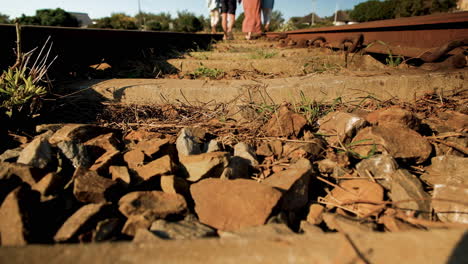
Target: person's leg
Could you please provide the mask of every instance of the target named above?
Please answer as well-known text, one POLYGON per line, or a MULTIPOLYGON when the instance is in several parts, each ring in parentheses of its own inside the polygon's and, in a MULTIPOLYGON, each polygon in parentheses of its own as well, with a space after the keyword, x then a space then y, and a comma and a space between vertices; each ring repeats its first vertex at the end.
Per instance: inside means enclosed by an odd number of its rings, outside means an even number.
POLYGON ((228 12, 229 8, 228 4, 229 0, 221 0, 221 12, 222 26, 224 35, 223 39, 226 40, 228 37, 228 12))
POLYGON ((270 27, 271 17, 272 13, 272 9, 268 8, 264 8, 262 9, 263 15, 263 22, 265 30, 265 31, 269 31, 270 27))
POLYGON ((235 22, 235 14, 237 6, 237 0, 227 0, 229 6, 228 7, 228 22, 227 31, 228 39, 234 39, 233 36, 232 32, 235 22))
POLYGON ((219 10, 216 9, 216 10, 211 11, 210 15, 211 17, 211 30, 212 34, 215 34, 216 32, 216 28, 219 21, 219 10))

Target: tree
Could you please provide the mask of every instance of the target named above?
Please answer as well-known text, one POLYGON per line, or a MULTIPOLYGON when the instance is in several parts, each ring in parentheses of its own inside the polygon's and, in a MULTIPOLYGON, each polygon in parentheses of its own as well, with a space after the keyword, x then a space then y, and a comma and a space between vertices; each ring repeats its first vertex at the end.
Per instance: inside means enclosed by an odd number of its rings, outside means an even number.
POLYGON ((195 32, 202 31, 203 29, 203 22, 192 13, 187 11, 181 11, 183 12, 178 12, 178 17, 175 19, 174 24, 174 30, 180 32, 195 32))
MULTIPOLYGON (((354 8, 350 13, 350 17, 354 20, 358 22, 364 22, 378 20, 387 19, 391 19, 395 17, 394 12, 396 1, 391 0, 387 1, 370 0, 359 4, 354 7, 354 8)), ((410 0, 408 1, 414 1, 410 0)), ((418 1, 420 0, 415 0, 418 1)))
POLYGON ((132 30, 137 29, 138 29, 138 27, 136 23, 136 19, 127 15, 123 13, 114 13, 109 17, 105 17, 97 20, 95 24, 90 27, 97 28, 122 29, 132 30))
POLYGON ((0 13, 0 24, 7 24, 11 23, 9 19, 9 16, 5 15, 0 13))
POLYGON ((173 23, 173 19, 172 19, 170 14, 162 12, 157 14, 149 13, 141 13, 136 15, 135 18, 139 23, 144 23, 144 29, 146 30, 163 31, 169 31, 171 26, 171 23, 173 23))
POLYGON ((282 12, 276 10, 272 12, 271 20, 270 25, 270 29, 271 31, 275 31, 279 29, 282 26, 285 21, 285 20, 283 17, 283 16, 282 12))
POLYGON ((79 21, 73 16, 71 14, 60 8, 55 9, 45 9, 37 10, 35 16, 25 16, 24 14, 18 19, 19 23, 24 24, 34 25, 51 26, 74 27, 79 27, 79 21))
POLYGON ((245 18, 245 13, 241 13, 237 18, 235 21, 234 28, 240 31, 242 31, 242 27, 243 21, 245 18))

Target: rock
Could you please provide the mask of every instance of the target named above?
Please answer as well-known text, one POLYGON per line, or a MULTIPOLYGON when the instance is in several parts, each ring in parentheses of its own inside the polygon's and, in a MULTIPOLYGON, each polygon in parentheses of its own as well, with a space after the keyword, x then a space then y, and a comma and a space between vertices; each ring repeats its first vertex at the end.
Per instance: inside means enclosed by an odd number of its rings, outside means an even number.
POLYGON ((70 141, 62 141, 57 144, 58 148, 65 157, 71 161, 73 166, 76 168, 81 167, 85 168, 89 168, 92 164, 92 162, 89 157, 89 155, 86 148, 83 144, 77 143, 70 141))
POLYGON ((34 232, 33 228, 34 220, 34 210, 39 206, 39 196, 37 192, 31 191, 30 187, 26 185, 21 185, 7 195, 0 208, 0 228, 1 246, 22 246, 34 241, 34 232))
POLYGON ((283 210, 292 211, 297 210, 303 207, 308 203, 309 197, 309 185, 312 173, 312 166, 309 161, 304 159, 308 164, 304 166, 297 168, 290 168, 287 170, 278 172, 265 179, 262 183, 268 185, 277 189, 284 193, 280 205, 283 210))
POLYGON ((163 152, 160 156, 167 154, 169 154, 168 152, 170 145, 170 140, 168 139, 162 139, 154 138, 149 140, 140 142, 133 148, 139 150, 141 150, 146 156, 151 157, 154 155, 158 154, 159 152, 163 152))
POLYGON ((216 236, 216 231, 212 228, 202 224, 197 221, 193 219, 186 219, 176 222, 170 222, 163 220, 157 220, 152 223, 150 230, 156 235, 161 238, 166 239, 194 239, 208 237, 212 236, 216 236))
POLYGON ((369 176, 376 178, 376 181, 384 187, 385 189, 390 190, 391 186, 391 182, 392 178, 391 177, 398 169, 398 165, 396 161, 389 155, 375 155, 356 164, 356 169, 359 175, 364 178, 369 178, 369 176), (382 177, 384 179, 378 179, 382 177))
POLYGON ((220 230, 229 231, 233 231, 252 226, 263 225, 282 196, 281 192, 271 187, 252 180, 241 179, 233 180, 224 180, 209 178, 192 185, 190 190, 195 203, 195 210, 200 220, 200 222, 220 230))
POLYGON ((311 204, 309 208, 309 211, 306 219, 308 223, 315 225, 318 225, 322 223, 323 219, 323 214, 325 210, 325 209, 322 205, 318 204, 311 204))
POLYGON ((221 149, 218 141, 214 140, 211 140, 204 146, 203 151, 204 153, 219 152, 223 150, 221 149))
POLYGON ((418 230, 418 228, 417 227, 405 222, 398 219, 394 216, 396 214, 395 209, 387 209, 384 215, 379 217, 378 222, 379 224, 383 224, 386 230, 392 232, 402 232, 407 231, 418 230))
POLYGON ((93 236, 92 241, 97 242, 98 242, 115 239, 119 234, 122 228, 122 222, 123 221, 118 218, 111 218, 98 222, 98 223, 94 232, 93 231, 93 236))
POLYGON ((227 167, 229 163, 229 153, 223 152, 213 152, 211 153, 205 153, 197 155, 184 156, 180 156, 179 160, 185 169, 188 175, 187 180, 191 182, 195 182, 201 179, 211 177, 220 177, 225 167, 227 167))
POLYGON ((404 210, 412 210, 416 212, 426 219, 429 219, 430 215, 430 196, 425 192, 421 183, 419 179, 405 170, 400 169, 392 175, 392 185, 389 194, 390 199, 396 202, 398 201, 411 200, 407 202, 395 204, 395 207, 400 208, 404 210))
POLYGON ((336 111, 330 113, 318 121, 319 127, 318 134, 328 135, 325 138, 330 145, 336 146, 340 145, 339 142, 343 144, 349 143, 349 142, 354 135, 358 131, 367 125, 366 120, 357 115, 352 114, 343 112, 336 111))
POLYGON ((134 170, 143 165, 145 160, 145 154, 140 150, 132 150, 124 154, 124 160, 127 164, 129 168, 134 169, 134 170))
MULTIPOLYGON (((341 208, 345 208, 361 216, 368 215, 368 214, 377 215, 382 209, 379 203, 383 202, 384 195, 384 191, 382 187, 378 184, 367 180, 361 180, 350 180, 342 181, 339 185, 339 187, 335 187, 330 194, 325 197, 327 201, 341 205, 341 208), (377 204, 361 203, 344 205, 341 203, 359 200, 372 201, 377 204)), ((335 207, 330 203, 327 207, 330 209, 335 207)))
POLYGON ((93 138, 85 142, 84 145, 87 146, 91 149, 93 149, 98 148, 97 152, 101 153, 117 151, 119 150, 118 145, 119 147, 119 143, 114 133, 106 133, 108 134, 103 134, 93 138))
POLYGON ((161 179, 160 183, 162 191, 166 193, 176 194, 180 194, 186 197, 190 195, 190 186, 188 182, 184 179, 173 175, 168 175, 166 176, 161 176, 160 179, 161 179))
POLYGON ((43 177, 40 181, 32 186, 32 190, 33 189, 39 192, 43 196, 47 196, 56 194, 60 192, 66 183, 64 178, 60 174, 54 173, 48 173, 47 175, 43 177))
POLYGON ((94 171, 95 171, 99 174, 103 174, 101 175, 107 174, 109 168, 115 161, 119 159, 120 155, 120 151, 115 150, 117 151, 110 151, 106 152, 95 161, 93 165, 88 169, 94 171))
POLYGON ((332 160, 328 159, 322 159, 324 160, 317 161, 318 168, 321 173, 325 173, 329 174, 333 172, 335 167, 339 167, 338 163, 332 160))
POLYGON ((301 115, 290 110, 287 106, 283 105, 278 110, 272 117, 269 121, 263 128, 265 132, 266 136, 275 137, 288 137, 292 136, 297 137, 307 123, 307 121, 304 116, 301 115))
POLYGON ((36 128, 36 132, 39 133, 50 131, 55 132, 62 128, 65 125, 63 124, 43 124, 41 125, 37 125, 36 128))
POLYGON ((456 184, 458 185, 450 184, 436 184, 434 187, 432 206, 437 215, 440 220, 444 222, 448 222, 468 224, 468 207, 465 202, 468 201, 468 185, 456 184), (442 200, 448 200, 464 202, 464 203, 451 202, 442 200))
POLYGON ((366 156, 374 150, 391 156, 398 159, 407 159, 414 160, 418 164, 422 163, 428 159, 432 151, 431 145, 428 141, 415 131, 408 128, 402 127, 376 126, 378 127, 370 127, 360 130, 354 138, 352 142, 352 150, 362 156, 366 156))
POLYGON ((36 179, 40 179, 42 175, 37 173, 36 169, 26 165, 21 164, 13 163, 0 162, 0 206, 4 199, 10 192, 18 187, 23 183, 25 183, 31 186, 36 185, 36 179))
POLYGON ((78 168, 75 172, 74 176, 74 186, 73 193, 77 200, 84 203, 100 203, 108 201, 112 201, 118 197, 118 193, 113 190, 117 187, 115 181, 100 176, 94 171, 90 171, 82 168, 78 168))
POLYGON ((448 146, 445 144, 437 142, 436 141, 434 145, 435 149, 435 156, 442 156, 449 155, 454 156, 465 157, 465 155, 462 149, 468 149, 468 133, 464 132, 465 133, 459 133, 459 136, 452 136, 454 132, 449 132, 445 133, 440 133, 436 136, 441 137, 450 136, 442 140, 447 143, 457 145, 461 147, 456 149, 455 148, 448 146))
POLYGON ((228 167, 225 168, 220 178, 225 179, 231 179, 248 178, 250 177, 249 170, 251 166, 251 161, 248 160, 244 158, 236 156, 235 156, 230 159, 228 167))
POLYGON ((158 138, 162 135, 160 133, 156 132, 147 131, 143 130, 132 130, 126 135, 124 139, 128 141, 135 142, 145 141, 150 140, 154 138, 158 138))
POLYGON ((374 222, 370 222, 358 221, 352 219, 352 218, 337 214, 325 213, 323 216, 324 221, 329 229, 334 230, 341 232, 350 233, 371 232, 375 230, 376 226, 374 222))
POLYGON ((451 183, 454 184, 468 184, 468 158, 454 156, 450 155, 444 156, 439 156, 432 158, 432 164, 426 169, 426 173, 421 176, 421 179, 431 185, 451 183))
POLYGON ((127 217, 134 216, 142 216, 151 222, 157 219, 163 219, 172 215, 180 215, 185 213, 187 209, 187 204, 183 196, 176 194, 166 193, 159 191, 147 191, 143 192, 134 192, 127 194, 120 199, 119 204, 119 211, 127 217))
POLYGON ((98 174, 103 175, 107 174, 110 166, 120 157, 120 152, 118 148, 119 143, 114 134, 115 133, 107 133, 96 137, 87 141, 85 145, 93 154, 96 158, 96 159, 89 169, 98 172, 98 174))
POLYGON ((282 237, 287 236, 296 235, 287 225, 283 224, 267 224, 267 225, 248 227, 237 231, 231 232, 220 232, 220 237, 225 239, 228 238, 265 239, 273 239, 282 237))
POLYGON ((50 166, 53 161, 53 154, 51 146, 47 140, 41 137, 37 137, 22 150, 20 155, 18 158, 17 162, 23 164, 29 165, 35 168, 44 169, 50 166))
POLYGON ((143 180, 146 181, 154 177, 158 176, 171 174, 173 171, 174 165, 170 156, 166 155, 149 163, 143 166, 136 168, 137 175, 143 180))
POLYGON ((176 141, 176 147, 179 155, 184 155, 184 156, 200 154, 201 152, 200 145, 198 141, 195 137, 193 132, 192 129, 187 128, 183 128, 180 132, 180 133, 176 141))
POLYGON ((448 127, 452 130, 459 132, 464 131, 466 131, 468 127, 468 115, 459 112, 448 110, 447 111, 438 113, 438 117, 444 122, 444 126, 448 127))
POLYGON ((250 165, 251 166, 256 167, 254 166, 258 166, 259 162, 258 163, 257 158, 251 147, 245 143, 241 142, 234 146, 234 156, 240 157, 245 159, 249 161, 250 165))
POLYGON ((85 124, 66 124, 52 135, 49 142, 54 145, 62 141, 73 141, 79 143, 83 143, 97 136, 105 133, 109 131, 109 128, 100 127, 95 125, 85 124))
POLYGON ((271 148, 269 143, 265 142, 261 142, 257 147, 256 152, 257 155, 266 157, 273 156, 274 153, 271 148))
POLYGON ((323 234, 324 233, 322 229, 319 227, 307 221, 301 221, 300 224, 300 232, 308 236, 313 235, 319 234, 323 234))
POLYGON ((3 152, 0 156, 0 162, 16 162, 17 159, 20 155, 23 148, 19 147, 20 148, 10 149, 9 149, 3 152))
POLYGON ((94 204, 88 204, 83 206, 70 217, 69 217, 57 232, 53 239, 57 242, 66 242, 72 240, 76 240, 79 233, 85 231, 82 229, 93 229, 89 225, 93 226, 93 222, 98 214, 102 213, 107 204, 104 203, 98 203, 94 204))
POLYGON ((152 243, 159 243, 164 240, 163 239, 159 237, 152 232, 146 229, 137 229, 136 231, 133 239, 132 242, 137 243, 151 244, 152 243))
POLYGON ((405 127, 416 130, 418 129, 421 122, 413 113, 407 110, 401 108, 397 106, 398 107, 392 107, 385 109, 380 109, 368 114, 366 120, 371 124, 375 126, 380 125, 395 125, 405 127))
POLYGON ((287 142, 283 147, 283 156, 287 157, 294 161, 295 161, 301 158, 306 158, 310 157, 316 159, 320 156, 320 154, 324 152, 325 148, 323 143, 320 139, 314 138, 316 139, 309 140, 305 143, 295 142, 287 142))
POLYGON ((134 237, 137 234, 138 230, 148 230, 151 225, 152 221, 148 219, 143 215, 133 215, 129 217, 128 218, 122 230, 122 234, 123 234, 134 237))
POLYGON ((124 184, 125 185, 129 185, 131 182, 131 178, 127 167, 123 166, 110 166, 109 169, 109 171, 112 177, 112 180, 116 182, 120 182, 124 184))

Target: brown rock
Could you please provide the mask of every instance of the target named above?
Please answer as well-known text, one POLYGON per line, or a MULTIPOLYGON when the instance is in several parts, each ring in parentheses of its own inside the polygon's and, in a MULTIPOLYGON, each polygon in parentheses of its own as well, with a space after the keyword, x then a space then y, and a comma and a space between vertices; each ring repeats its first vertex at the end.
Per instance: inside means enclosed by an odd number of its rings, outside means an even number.
POLYGON ((324 221, 330 230, 335 230, 341 232, 350 233, 371 232, 376 229, 376 225, 372 222, 357 221, 349 217, 337 214, 325 213, 323 216, 324 221))
POLYGON ((128 167, 132 169, 136 169, 144 164, 145 157, 144 153, 140 150, 132 150, 124 154, 124 161, 127 163, 128 167))
POLYGON ((149 140, 140 142, 133 148, 141 151, 145 154, 150 157, 154 155, 160 151, 168 148, 170 140, 168 139, 162 139, 154 138, 149 140))
POLYGON ((468 224, 468 206, 464 203, 449 202, 450 200, 455 201, 468 201, 468 185, 456 184, 458 185, 442 184, 436 184, 434 188, 433 196, 432 207, 441 221, 448 222, 461 223, 468 224))
POLYGON ((366 120, 362 118, 357 115, 352 114, 338 111, 339 112, 333 112, 320 119, 318 122, 319 126, 319 131, 316 133, 327 135, 326 140, 331 145, 339 145, 339 142, 343 143, 348 143, 355 133, 365 126, 367 124, 366 120))
POLYGON ((419 229, 412 225, 402 221, 390 215, 385 214, 378 219, 378 223, 384 225, 385 229, 391 232, 401 232, 414 230, 418 230, 419 229))
POLYGON ((212 228, 202 224, 195 219, 189 215, 189 217, 187 217, 183 220, 175 222, 170 222, 160 219, 153 222, 150 229, 153 232, 158 236, 162 238, 169 239, 194 239, 206 237, 215 236, 217 231, 212 228))
POLYGON ((262 156, 268 157, 273 155, 274 154, 272 150, 271 149, 270 144, 266 142, 262 142, 257 146, 256 153, 257 155, 262 156))
POLYGON ((17 160, 17 163, 29 165, 36 168, 44 169, 50 166, 53 161, 52 148, 47 139, 40 137, 36 137, 33 141, 28 144, 21 152, 17 160))
POLYGON ((139 231, 140 230, 147 230, 150 228, 152 221, 146 218, 145 216, 141 215, 133 215, 129 217, 128 218, 122 230, 122 233, 127 235, 130 236, 135 236, 139 231))
POLYGON ((161 183, 160 181, 162 191, 166 193, 179 194, 183 195, 185 198, 185 196, 190 194, 190 186, 188 182, 184 179, 173 175, 168 175, 166 176, 162 176, 160 177, 161 181, 161 183))
POLYGON ((103 175, 108 173, 109 168, 115 161, 117 159, 120 157, 120 151, 116 150, 112 151, 108 151, 99 157, 89 169, 90 170, 98 172, 96 173, 103 175))
MULTIPOLYGON (((15 163, 0 162, 0 181, 8 180, 14 177, 18 177, 22 181, 30 185, 33 185, 44 176, 38 170, 27 165, 15 163)), ((3 185, 0 185, 0 189, 1 187, 3 185)))
POLYGON ((49 141, 52 145, 62 141, 74 141, 80 143, 84 143, 90 139, 107 132, 110 130, 108 128, 100 127, 95 125, 83 124, 68 124, 65 125, 53 134, 49 141))
POLYGON ((276 114, 275 113, 269 121, 263 128, 267 136, 276 137, 286 137, 293 136, 297 137, 307 123, 305 117, 292 111, 286 106, 281 106, 276 114))
POLYGON ((114 181, 123 183, 125 185, 129 185, 131 182, 131 178, 127 167, 123 166, 110 166, 109 169, 109 171, 112 177, 113 182, 114 181))
POLYGON ((374 150, 391 155, 392 157, 402 159, 414 159, 418 164, 424 162, 430 155, 432 151, 432 148, 428 141, 415 131, 404 127, 376 126, 378 127, 370 127, 360 130, 358 134, 354 137, 353 142, 352 150, 362 156, 366 156, 374 150))
POLYGON ((58 193, 65 184, 65 182, 64 178, 60 174, 54 173, 48 173, 47 175, 42 178, 39 182, 32 186, 32 188, 42 194, 40 195, 46 196, 58 193))
POLYGON ((178 194, 172 194, 159 191, 147 191, 145 192, 132 192, 122 197, 119 202, 119 210, 127 217, 139 215, 150 221, 151 222, 157 219, 163 219, 170 215, 184 214, 187 209, 187 205, 184 197, 178 194))
POLYGON ((303 207, 308 203, 309 195, 309 188, 310 178, 313 172, 312 170, 312 166, 308 160, 302 160, 308 163, 304 166, 297 168, 291 168, 287 170, 278 172, 265 179, 262 183, 270 186, 280 190, 284 193, 284 195, 281 200, 281 208, 284 210, 291 211, 299 209, 303 207))
POLYGON ((163 239, 157 236, 152 232, 146 229, 141 229, 141 228, 136 230, 134 237, 132 241, 132 242, 137 243, 143 243, 147 244, 154 243, 159 243, 165 239, 163 239))
POLYGON ((300 231, 304 234, 308 236, 311 235, 321 234, 324 233, 322 229, 319 227, 307 221, 301 221, 300 226, 300 231))
POLYGON ((39 195, 35 192, 31 191, 30 187, 26 185, 22 185, 11 192, 7 195, 0 208, 0 237, 2 246, 20 246, 25 245, 35 238, 33 237, 32 222, 33 224, 32 214, 33 210, 39 205, 39 195))
POLYGON ((223 152, 212 152, 210 153, 205 153, 197 155, 181 156, 179 158, 180 162, 184 167, 187 172, 188 176, 187 180, 191 182, 195 182, 201 179, 211 177, 220 177, 224 170, 229 164, 229 153, 223 152))
POLYGON ((282 196, 281 192, 273 188, 255 181, 243 179, 232 180, 210 179, 206 179, 191 186, 191 193, 195 203, 195 210, 201 222, 220 230, 233 231, 252 226, 263 225, 282 196))
POLYGON ((389 107, 391 108, 377 110, 367 115, 367 120, 370 124, 375 125, 394 125, 406 127, 412 129, 418 129, 421 121, 412 113, 406 110, 399 107, 389 107))
POLYGON ((88 204, 83 206, 70 217, 66 221, 58 231, 54 237, 55 242, 64 242, 76 239, 79 234, 77 233, 81 230, 92 221, 94 217, 103 211, 106 205, 105 203, 99 203, 95 204, 88 204))
POLYGON ((377 178, 377 182, 382 185, 385 189, 389 190, 391 187, 392 176, 398 169, 398 165, 396 161, 389 155, 376 155, 363 160, 356 165, 356 169, 360 177, 366 178, 371 177, 377 178))
POLYGON ((95 231, 93 232, 92 241, 97 242, 98 242, 115 239, 116 236, 118 236, 122 228, 122 220, 118 218, 109 218, 111 219, 106 219, 97 223, 95 231))
POLYGON ((450 155, 444 156, 439 156, 432 158, 432 164, 426 169, 426 173, 420 178, 431 185, 452 183, 453 184, 468 184, 468 158, 454 156, 450 155))
POLYGON ((124 139, 130 141, 136 141, 136 142, 148 140, 155 138, 159 138, 161 135, 161 133, 148 131, 142 130, 134 130, 132 131, 126 135, 124 139))
POLYGON ((309 208, 309 212, 307 216, 307 222, 308 222, 314 225, 318 225, 322 223, 323 219, 323 214, 325 209, 322 205, 318 204, 311 204, 309 208))
POLYGON ((286 236, 291 236, 296 234, 286 225, 277 223, 279 224, 268 224, 259 226, 255 226, 244 228, 240 230, 232 232, 219 232, 221 238, 241 238, 264 239, 273 239, 286 236))
POLYGON ((316 139, 309 140, 305 143, 295 142, 287 142, 283 147, 283 156, 287 157, 293 160, 297 160, 301 158, 311 157, 316 158, 320 156, 320 154, 324 152, 325 148, 323 143, 320 139, 314 138, 316 139))
POLYGON ((439 118, 444 121, 444 125, 456 131, 467 131, 468 127, 468 115, 458 112, 449 110, 444 112, 439 112, 438 115, 439 118))
POLYGON ((112 192, 112 190, 115 186, 116 182, 106 178, 99 176, 95 171, 91 171, 84 169, 79 168, 75 171, 74 178, 74 186, 73 193, 78 201, 85 203, 100 203, 112 200, 116 198, 117 194, 112 192))
POLYGON ((158 176, 171 174, 173 170, 174 166, 174 165, 170 156, 166 155, 149 163, 143 166, 135 168, 138 175, 141 179, 146 181, 153 177, 158 176))
POLYGON ((105 152, 118 150, 118 141, 115 136, 114 133, 108 133, 106 134, 100 135, 96 137, 91 139, 84 143, 86 146, 90 146, 102 149, 105 152))

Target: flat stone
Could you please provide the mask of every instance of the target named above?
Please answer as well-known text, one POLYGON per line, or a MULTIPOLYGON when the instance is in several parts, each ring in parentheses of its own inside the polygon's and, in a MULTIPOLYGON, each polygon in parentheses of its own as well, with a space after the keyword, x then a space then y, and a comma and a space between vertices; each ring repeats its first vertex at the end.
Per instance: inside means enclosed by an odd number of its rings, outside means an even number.
POLYGON ((455 184, 468 184, 468 158, 455 156, 451 155, 445 155, 443 156, 438 156, 431 159, 432 163, 426 170, 426 173, 421 176, 422 181, 423 180, 430 185, 452 183, 455 184))
POLYGON ((154 138, 158 138, 162 135, 161 134, 157 132, 153 132, 144 130, 133 130, 127 134, 124 139, 128 141, 135 142, 137 142, 149 140, 154 138))
POLYGON ((292 111, 286 106, 281 106, 278 110, 272 117, 269 121, 263 128, 265 132, 266 136, 275 137, 287 137, 292 136, 297 137, 307 123, 307 121, 304 116, 301 115, 292 111))
POLYGON ((49 142, 54 145, 62 141, 74 141, 79 143, 83 143, 95 137, 104 133, 108 132, 109 130, 108 128, 100 127, 95 125, 85 124, 66 124, 52 135, 49 142))
POLYGON ((229 153, 223 152, 213 152, 211 153, 205 153, 197 155, 183 156, 179 156, 179 160, 185 169, 188 175, 187 180, 191 182, 195 182, 201 179, 211 177, 215 178, 220 177, 224 170, 224 168, 228 166, 229 162, 229 153))
POLYGON ((84 169, 78 168, 74 175, 74 186, 73 193, 78 201, 85 203, 100 203, 113 200, 119 195, 111 191, 113 187, 114 189, 116 182, 112 180, 99 176, 95 171, 91 171, 84 169))
POLYGON ((29 165, 36 168, 43 169, 47 168, 53 161, 53 154, 51 146, 47 140, 41 137, 37 137, 31 142, 22 150, 20 155, 18 158, 17 162, 23 164, 29 165))
MULTIPOLYGON (((135 149, 140 150, 145 154, 150 157, 156 154, 161 151, 166 150, 169 146, 170 140, 168 139, 162 139, 155 138, 148 140, 139 142, 134 148, 135 149)), ((169 153, 165 153, 163 154, 167 154, 169 153)))
POLYGON ((291 211, 299 209, 303 207, 308 203, 309 197, 309 184, 313 173, 312 166, 308 160, 303 160, 308 162, 308 166, 304 166, 299 168, 290 168, 287 170, 278 172, 272 175, 265 179, 262 183, 270 186, 282 191, 284 195, 281 200, 281 208, 284 210, 291 211))
POLYGON ((159 243, 163 241, 163 239, 159 237, 154 233, 146 229, 141 229, 141 228, 136 230, 134 237, 132 241, 132 242, 136 243, 149 244, 155 243, 159 243))
POLYGON ((7 195, 0 208, 0 234, 2 246, 19 246, 26 245, 34 239, 34 232, 32 224, 34 219, 33 211, 39 206, 39 196, 37 192, 31 191, 30 187, 26 185, 19 186, 7 195))
POLYGON ((271 148, 269 143, 267 142, 262 142, 257 146, 256 153, 257 155, 266 157, 273 156, 274 153, 273 152, 271 148))
POLYGON ((361 161, 356 165, 356 169, 359 175, 364 178, 373 177, 378 179, 375 180, 385 188, 385 189, 390 190, 391 186, 392 175, 398 170, 398 165, 396 161, 389 155, 376 155, 369 158, 361 161))
POLYGON ((143 192, 132 192, 122 197, 119 202, 119 211, 127 217, 140 215, 151 222, 157 219, 163 219, 171 215, 180 215, 185 213, 187 209, 187 204, 183 196, 176 194, 166 193, 159 191, 147 191, 143 192))
POLYGON ((436 184, 434 187, 432 206, 438 217, 442 221, 446 222, 461 223, 468 224, 468 206, 464 203, 458 203, 454 202, 444 201, 442 200, 448 200, 464 202, 468 201, 468 185, 455 184, 436 184))
POLYGON ((145 181, 150 179, 153 177, 164 175, 168 175, 172 173, 175 165, 174 165, 170 156, 166 155, 153 161, 147 164, 140 167, 137 167, 135 170, 140 178, 145 181))
POLYGON ((42 174, 38 173, 35 168, 23 164, 0 162, 0 205, 4 199, 10 192, 18 187, 23 183, 25 183, 32 186, 36 183, 36 179, 40 179, 42 176, 42 174))
POLYGON ((430 197, 424 190, 422 184, 418 178, 407 171, 401 169, 393 174, 392 179, 392 186, 388 195, 395 202, 409 200, 408 202, 400 203, 395 204, 395 207, 400 208, 406 210, 413 210, 419 214, 422 218, 429 219, 430 215, 430 197))
POLYGON ((455 131, 460 132, 467 129, 468 125, 468 115, 456 111, 447 110, 447 111, 438 113, 438 117, 444 122, 444 125, 450 128, 455 131))
POLYGON ((203 151, 205 153, 218 152, 222 151, 219 144, 221 144, 216 140, 211 140, 206 144, 205 145, 203 151))
POLYGON ((119 149, 119 143, 114 133, 106 133, 108 134, 103 134, 93 138, 85 142, 84 145, 89 146, 95 147, 96 148, 100 148, 103 152, 107 152, 111 151, 111 152, 120 150, 119 149))
POLYGON ((216 230, 212 228, 202 224, 194 219, 183 219, 185 220, 174 222, 170 222, 163 220, 157 220, 152 223, 150 230, 154 233, 159 237, 165 239, 177 239, 175 240, 184 239, 194 239, 208 237, 212 236, 216 236, 216 230))
POLYGON ((418 129, 421 122, 413 113, 407 110, 403 109, 399 107, 391 107, 384 109, 380 109, 368 114, 366 119, 370 124, 375 125, 394 125, 406 127, 412 129, 418 129))
POLYGON ((432 151, 432 146, 428 141, 415 131, 404 127, 376 126, 378 127, 368 127, 361 130, 358 133, 354 138, 352 142, 353 143, 352 150, 362 156, 367 156, 374 150, 391 156, 397 159, 406 159, 413 160, 418 164, 422 163, 428 159, 432 151))
POLYGON ((176 147, 179 155, 184 155, 184 156, 200 154, 201 152, 200 145, 193 131, 189 128, 183 128, 180 132, 180 133, 176 141, 176 147))
POLYGON ((201 222, 217 229, 227 231, 233 231, 252 226, 257 226, 265 224, 274 207, 276 206, 282 196, 281 192, 267 185, 251 180, 242 179, 232 180, 225 180, 209 178, 196 183, 191 186, 191 193, 195 203, 195 210, 201 222))
POLYGON ((309 211, 306 220, 307 222, 312 224, 314 225, 318 225, 322 223, 323 219, 323 214, 325 210, 325 207, 319 204, 311 204, 309 208, 309 211))
POLYGON ((324 231, 319 227, 307 221, 301 221, 300 226, 300 230, 304 235, 308 236, 320 234, 324 233, 324 231))
POLYGON ((123 157, 124 157, 124 161, 127 163, 128 167, 132 169, 136 169, 144 164, 145 158, 145 154, 140 150, 132 150, 130 151, 125 153, 123 157))
POLYGON ((228 165, 224 170, 220 177, 220 178, 225 179, 233 179, 246 178, 250 178, 249 170, 251 166, 251 161, 241 157, 236 156, 232 156, 230 160, 228 165))
POLYGON ((0 162, 16 162, 17 159, 20 155, 23 148, 19 147, 20 148, 10 149, 9 149, 3 152, 0 156, 0 162))
POLYGON ((109 167, 117 160, 121 157, 121 155, 120 151, 116 150, 111 150, 106 152, 97 159, 92 165, 89 169, 89 170, 96 171, 98 174, 103 175, 107 175, 109 170, 109 167))
POLYGON ((109 218, 111 219, 106 219, 101 221, 97 223, 95 231, 93 233, 92 241, 96 242, 100 242, 108 240, 113 240, 119 235, 123 225, 122 220, 118 218, 109 218))
POLYGON ((317 159, 323 153, 325 149, 325 145, 323 143, 320 139, 314 138, 316 139, 309 140, 305 143, 295 142, 287 142, 283 147, 283 156, 287 157, 294 161, 295 161, 301 158, 312 158, 317 159))
POLYGON ((224 239, 235 238, 239 238, 246 239, 244 238, 261 239, 265 238, 269 239, 273 239, 281 237, 296 235, 287 225, 283 224, 265 224, 267 225, 256 226, 244 228, 240 230, 232 232, 219 232, 220 237, 224 239))
POLYGON ((323 216, 324 221, 329 229, 347 233, 351 233, 370 232, 375 231, 377 227, 374 222, 365 222, 353 219, 342 215, 329 213, 325 213, 323 216))
POLYGON ((131 179, 130 174, 127 167, 125 166, 110 166, 109 169, 109 171, 112 177, 113 182, 114 181, 123 183, 124 185, 128 185, 131 183, 131 179))
POLYGON ((257 167, 259 163, 255 154, 252 148, 247 144, 243 142, 240 142, 234 146, 234 156, 240 157, 245 159, 249 161, 249 165, 255 167, 256 165, 257 167))
POLYGON ((72 165, 76 168, 81 167, 85 168, 89 168, 92 164, 92 162, 86 148, 82 143, 78 143, 71 141, 62 141, 58 143, 57 142, 57 146, 63 155, 72 162, 72 165))
POLYGON ((343 144, 348 143, 355 134, 367 124, 366 120, 360 116, 344 112, 337 111, 330 113, 318 121, 319 127, 318 134, 326 135, 325 139, 326 139, 329 144, 335 146, 340 145, 339 142, 343 144))
POLYGON ((380 217, 379 216, 378 223, 384 225, 386 231, 393 232, 405 232, 417 230, 419 229, 415 226, 400 220, 395 217, 391 215, 387 215, 387 213, 384 213, 386 214, 380 217))
POLYGON ((65 184, 65 180, 62 175, 61 175, 57 173, 48 173, 38 182, 32 186, 32 190, 33 189, 39 192, 43 196, 47 196, 59 193, 61 191, 65 184))
POLYGON ((184 195, 182 196, 186 197, 190 195, 190 186, 188 182, 184 179, 180 177, 173 175, 166 175, 160 177, 160 183, 162 191, 166 193, 179 194, 184 195))
POLYGON ((102 212, 106 205, 105 203, 97 203, 95 204, 88 204, 83 206, 70 217, 69 217, 57 232, 53 239, 57 242, 64 242, 72 240, 76 240, 79 231, 80 231, 90 223, 93 219, 97 215, 102 212))
POLYGON ((148 230, 151 225, 152 221, 152 220, 146 218, 145 216, 141 215, 133 215, 129 217, 125 223, 123 228, 122 229, 122 234, 123 234, 134 237, 140 229, 141 230, 148 230))

